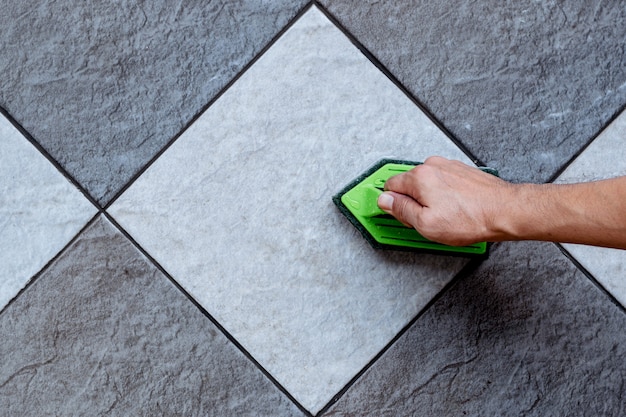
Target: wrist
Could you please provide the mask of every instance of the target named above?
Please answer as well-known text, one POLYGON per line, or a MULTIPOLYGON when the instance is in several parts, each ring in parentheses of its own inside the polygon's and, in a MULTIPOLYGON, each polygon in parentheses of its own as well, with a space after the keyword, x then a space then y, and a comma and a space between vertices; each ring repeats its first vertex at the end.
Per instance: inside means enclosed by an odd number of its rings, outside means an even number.
POLYGON ((536 207, 541 201, 541 186, 534 184, 514 184, 508 183, 498 195, 497 208, 493 217, 492 234, 490 241, 520 240, 531 239, 537 224, 536 207))

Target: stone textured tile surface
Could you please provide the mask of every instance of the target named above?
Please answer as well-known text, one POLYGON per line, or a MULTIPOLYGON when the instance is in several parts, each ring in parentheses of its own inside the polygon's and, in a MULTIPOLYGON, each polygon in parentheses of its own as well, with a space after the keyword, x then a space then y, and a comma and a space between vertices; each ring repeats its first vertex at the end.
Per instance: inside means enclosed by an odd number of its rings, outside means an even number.
POLYGON ((290 20, 304 4, 306 0, 238 1, 188 1, 180 2, 131 0, 122 2, 109 0, 96 2, 46 0, 42 2, 7 2, 0 16, 2 59, 0 63, 0 105, 10 112, 40 143, 56 159, 103 205, 147 162, 200 111, 205 104, 243 68, 290 20))
POLYGON ((36 282, 0 315, 0 402, 3 415, 208 415, 231 416, 294 416, 303 414, 250 361, 223 336, 206 317, 151 264, 106 220, 99 218, 38 278, 36 282))
POLYGON ((80 230, 98 210, 64 177, 57 170, 7 119, 0 115, 0 311, 21 290, 31 277, 43 268, 80 230))
POLYGON ((620 1, 590 2, 570 2, 525 0, 514 2, 485 1, 427 2, 416 0, 399 2, 367 0, 321 0, 322 4, 420 100, 433 112, 435 116, 483 162, 498 168, 503 177, 515 180, 546 181, 605 125, 626 102, 626 25, 615 24, 626 20, 626 9, 620 1))
POLYGON ((626 413, 625 393, 626 365, 623 359, 626 354, 626 316, 553 245, 548 243, 508 243, 497 246, 489 259, 470 277, 463 279, 434 304, 396 344, 371 368, 325 416, 419 416, 450 415, 599 416, 617 416, 626 413))
POLYGON ((332 204, 331 197, 382 156, 419 160, 433 154, 468 160, 401 91, 377 70, 319 10, 313 7, 158 160, 111 208, 111 213, 129 233, 229 331, 234 337, 312 413, 325 405, 464 265, 465 259, 375 252, 332 204))
MULTIPOLYGON (((626 175, 626 113, 623 113, 608 127, 601 134, 568 168, 555 182, 560 183, 570 183, 599 180, 619 176, 626 175)), ((588 246, 567 244, 563 246, 612 294, 626 307, 626 251, 613 249, 589 247, 588 246)))

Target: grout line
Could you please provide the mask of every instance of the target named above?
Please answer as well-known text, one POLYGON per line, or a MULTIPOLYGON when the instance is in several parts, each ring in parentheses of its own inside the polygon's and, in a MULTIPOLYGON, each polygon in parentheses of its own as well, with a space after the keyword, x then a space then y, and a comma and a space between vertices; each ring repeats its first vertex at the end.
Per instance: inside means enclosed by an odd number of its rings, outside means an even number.
POLYGON ((25 139, 31 143, 63 176, 82 193, 84 197, 96 207, 99 211, 103 210, 101 206, 78 181, 57 161, 53 158, 43 146, 13 117, 10 114, 7 110, 0 106, 0 114, 6 118, 22 135, 25 139))
POLYGON ((86 229, 94 223, 102 211, 102 207, 99 204, 73 176, 66 171, 64 167, 49 154, 43 147, 7 110, 0 106, 0 115, 6 118, 23 137, 45 158, 56 168, 58 172, 66 178, 98 211, 93 216, 65 246, 54 256, 36 273, 32 276, 26 284, 5 306, 0 309, 1 316, 21 295, 25 293, 50 266, 59 259, 62 255, 78 238, 86 229))
POLYGON ((626 307, 621 304, 586 268, 566 249, 562 245, 558 243, 554 243, 557 247, 578 269, 580 271, 612 302, 614 304, 626 315, 626 307))
POLYGON ((101 213, 97 212, 79 231, 58 253, 54 256, 36 273, 29 280, 26 284, 4 307, 0 309, 0 316, 23 294, 41 277, 46 270, 60 258, 64 255, 67 250, 73 245, 84 232, 87 229, 93 225, 101 213))
MULTIPOLYGON (((479 159, 436 118, 427 107, 404 86, 359 40, 340 23, 338 19, 316 0, 311 2, 349 39, 351 43, 356 46, 372 64, 376 67, 398 88, 466 155, 478 166, 486 165, 479 159)), ((383 349, 332 398, 330 402, 320 410, 317 416, 322 416, 347 393, 358 380, 417 322, 440 298, 462 278, 469 275, 482 263, 483 259, 473 259, 445 286, 420 311, 383 349)))
MULTIPOLYGON (((163 154, 225 93, 277 42, 287 30, 315 5, 326 16, 365 56, 375 66, 398 88, 463 152, 476 164, 483 165, 481 161, 435 117, 427 107, 416 97, 362 44, 323 6, 316 0, 309 2, 271 39, 269 43, 240 70, 181 130, 110 199, 105 205, 101 206, 71 174, 45 150, 35 138, 4 109, 0 105, 0 113, 69 181, 97 208, 97 212, 61 250, 40 269, 27 283, 0 311, 0 316, 24 293, 37 281, 50 266, 56 262, 101 215, 111 222, 154 266, 226 336, 269 380, 307 416, 314 416, 298 402, 211 314, 207 311, 151 256, 128 234, 106 210, 163 154)), ((470 260, 455 277, 438 292, 418 313, 386 346, 319 411, 318 416, 323 415, 347 393, 355 383, 393 347, 437 301, 463 278, 469 276, 481 264, 482 260, 470 260)), ((603 127, 564 164, 552 176, 547 182, 552 183, 601 135, 626 108, 625 105, 611 117, 603 127)), ((560 244, 556 244, 563 254, 601 290, 622 312, 626 313, 626 308, 609 292, 560 244)))
POLYGON ((231 343, 265 375, 272 383, 308 417, 313 417, 311 413, 305 408, 260 364, 214 317, 197 301, 161 266, 159 262, 148 253, 111 215, 105 211, 101 213, 110 223, 116 227, 123 236, 127 238, 138 251, 152 264, 198 309, 227 339, 231 343))
POLYGON ((413 102, 431 121, 438 128, 476 165, 481 166, 486 166, 485 163, 475 156, 468 147, 463 144, 428 108, 428 107, 409 91, 393 73, 348 30, 340 21, 317 0, 311 2, 348 38, 353 45, 357 47, 370 62, 376 67, 399 89, 403 92, 405 96, 413 102))
POLYGON ((175 136, 171 139, 142 167, 131 178, 104 206, 105 210, 111 207, 120 196, 127 190, 156 162, 184 133, 224 94, 269 50, 312 6, 314 2, 308 2, 252 59, 248 61, 238 73, 229 81, 201 108, 199 112, 192 117, 175 136))
POLYGON ((332 400, 321 409, 317 416, 320 417, 325 413, 342 398, 363 375, 371 368, 395 345, 397 341, 401 339, 429 309, 453 287, 462 279, 472 274, 482 263, 485 259, 470 259, 470 261, 453 277, 451 281, 442 288, 417 314, 409 323, 402 328, 397 335, 364 367, 332 398, 332 400))
POLYGON ((608 120, 603 127, 599 129, 597 133, 594 135, 566 162, 545 182, 547 183, 552 183, 557 180, 578 157, 600 136, 605 132, 622 113, 626 114, 626 104, 625 104, 615 112, 608 120))

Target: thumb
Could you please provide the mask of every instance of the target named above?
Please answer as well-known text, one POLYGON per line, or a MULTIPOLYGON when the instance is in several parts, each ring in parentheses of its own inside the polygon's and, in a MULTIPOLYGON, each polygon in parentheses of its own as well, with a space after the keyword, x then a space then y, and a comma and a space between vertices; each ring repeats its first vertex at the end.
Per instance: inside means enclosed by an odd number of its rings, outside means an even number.
POLYGON ((414 228, 417 224, 423 208, 417 201, 410 197, 403 194, 387 191, 386 191, 378 197, 378 205, 382 210, 391 215, 404 224, 414 228))

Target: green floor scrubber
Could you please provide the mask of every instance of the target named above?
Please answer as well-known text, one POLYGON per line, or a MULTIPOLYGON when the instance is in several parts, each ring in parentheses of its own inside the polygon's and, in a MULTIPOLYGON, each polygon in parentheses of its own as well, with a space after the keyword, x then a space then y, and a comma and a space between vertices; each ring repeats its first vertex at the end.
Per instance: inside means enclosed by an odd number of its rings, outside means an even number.
MULTIPOLYGON (((380 209, 377 204, 378 197, 383 191, 386 180, 394 176, 412 169, 422 163, 407 161, 386 159, 380 161, 348 185, 332 199, 340 210, 361 233, 374 248, 424 252, 472 257, 486 257, 488 253, 488 243, 484 242, 459 247, 445 245, 431 241, 423 237, 414 229, 406 226, 380 209)), ((497 175, 497 171, 491 168, 479 168, 491 174, 497 175)))

